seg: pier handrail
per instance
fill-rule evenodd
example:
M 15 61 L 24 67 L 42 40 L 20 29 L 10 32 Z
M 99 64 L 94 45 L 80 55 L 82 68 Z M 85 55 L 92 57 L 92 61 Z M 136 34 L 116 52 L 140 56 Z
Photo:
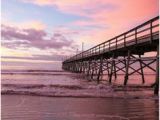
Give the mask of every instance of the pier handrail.
M 109 52 L 113 50 L 117 50 L 120 44 L 121 45 L 124 47 L 127 47 L 128 43 L 132 43 L 137 44 L 139 40 L 147 36 L 149 36 L 151 37 L 151 41 L 152 43 L 152 38 L 154 34 L 159 32 L 158 26 L 159 26 L 159 16 L 158 16 L 154 18 L 153 18 L 146 22 L 132 29 L 117 36 L 104 42 L 97 45 L 91 48 L 76 55 L 64 61 L 65 62 L 70 62 L 76 60 L 82 59 L 90 56 L 98 54 L 102 54 L 106 52 Z M 156 23 L 157 21 L 158 23 Z

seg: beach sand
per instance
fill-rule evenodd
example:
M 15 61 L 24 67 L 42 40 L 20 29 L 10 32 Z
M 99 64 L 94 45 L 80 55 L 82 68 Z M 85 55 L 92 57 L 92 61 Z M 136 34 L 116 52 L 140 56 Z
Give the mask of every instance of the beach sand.
M 61 97 L 44 97 L 38 96 L 16 95 L 2 95 L 2 120 L 158 120 L 158 100 L 148 99 L 127 99 L 107 98 L 73 98 Z

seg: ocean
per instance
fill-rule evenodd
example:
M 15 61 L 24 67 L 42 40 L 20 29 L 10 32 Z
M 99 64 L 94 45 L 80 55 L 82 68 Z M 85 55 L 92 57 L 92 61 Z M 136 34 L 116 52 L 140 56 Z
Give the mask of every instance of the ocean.
M 136 74 L 129 77 L 128 85 L 125 88 L 123 85 L 124 74 L 120 74 L 117 79 L 112 81 L 114 84 L 109 85 L 107 80 L 107 76 L 105 75 L 102 77 L 103 81 L 99 84 L 94 80 L 90 81 L 83 75 L 79 73 L 74 73 L 58 70 L 60 71 L 52 70 L 3 70 L 1 76 L 1 84 L 2 104 L 1 108 L 2 112 L 2 120 L 82 120 L 80 119 L 87 120 L 158 120 L 158 108 L 159 104 L 158 101 L 158 97 L 153 94 L 153 88 L 149 87 L 154 83 L 155 78 L 155 74 L 146 74 L 145 77 L 146 82 L 142 86 L 141 76 Z

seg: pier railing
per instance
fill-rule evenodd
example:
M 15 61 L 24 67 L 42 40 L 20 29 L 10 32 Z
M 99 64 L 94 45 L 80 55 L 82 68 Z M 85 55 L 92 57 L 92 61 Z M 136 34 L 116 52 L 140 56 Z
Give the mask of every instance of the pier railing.
M 143 42 L 144 38 L 150 37 L 149 41 L 152 42 L 153 40 L 153 36 L 157 34 L 159 34 L 159 16 L 156 17 L 132 29 L 111 39 L 106 41 L 91 48 L 72 57 L 64 61 L 65 62 L 69 62 L 81 59 L 92 56 L 101 54 L 112 51 L 117 50 L 121 48 L 126 48 L 131 45 L 136 45 L 142 42 Z

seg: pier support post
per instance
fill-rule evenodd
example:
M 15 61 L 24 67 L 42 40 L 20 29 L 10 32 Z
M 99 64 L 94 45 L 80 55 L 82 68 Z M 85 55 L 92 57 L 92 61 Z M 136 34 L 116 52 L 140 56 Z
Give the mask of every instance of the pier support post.
M 89 59 L 88 66 L 87 76 L 89 76 L 90 70 L 91 59 L 90 61 Z
M 74 72 L 76 72 L 77 74 L 78 70 L 78 66 L 76 62 L 75 63 L 74 69 L 75 68 Z
M 98 64 L 98 60 L 96 60 L 95 69 L 95 75 L 99 74 L 98 73 L 98 68 L 97 70 Z
M 129 68 L 130 56 L 131 53 L 129 49 L 128 52 L 126 67 L 126 70 L 124 82 L 124 85 L 126 85 L 128 81 L 128 77 L 129 73 L 128 75 L 129 71 Z
M 141 55 L 139 55 L 139 60 L 141 71 L 142 81 L 143 85 L 145 82 L 143 69 L 141 58 Z
M 80 73 L 80 62 L 78 62 L 78 73 Z
M 156 78 L 155 83 L 154 94 L 157 95 L 159 94 L 159 44 L 157 47 L 157 52 L 156 65 Z
M 83 74 L 84 72 L 84 61 L 82 61 L 82 63 L 81 70 Z
M 101 72 L 102 72 L 103 62 L 103 55 L 100 59 L 100 63 L 99 68 L 97 79 L 97 83 L 99 83 L 100 80 L 99 80 Z
M 80 73 L 82 73 L 82 62 L 80 62 L 80 67 L 79 70 L 80 68 Z
M 94 60 L 92 68 L 91 79 L 93 79 L 95 66 L 96 65 L 95 60 Z
M 114 55 L 113 53 L 111 66 L 110 70 L 109 79 L 109 83 L 111 83 L 113 71 L 114 63 Z
M 109 62 L 107 58 L 107 67 L 108 79 L 109 77 Z
M 114 71 L 115 81 L 117 78 L 117 74 L 116 69 L 116 65 L 115 60 L 113 64 L 114 64 Z

